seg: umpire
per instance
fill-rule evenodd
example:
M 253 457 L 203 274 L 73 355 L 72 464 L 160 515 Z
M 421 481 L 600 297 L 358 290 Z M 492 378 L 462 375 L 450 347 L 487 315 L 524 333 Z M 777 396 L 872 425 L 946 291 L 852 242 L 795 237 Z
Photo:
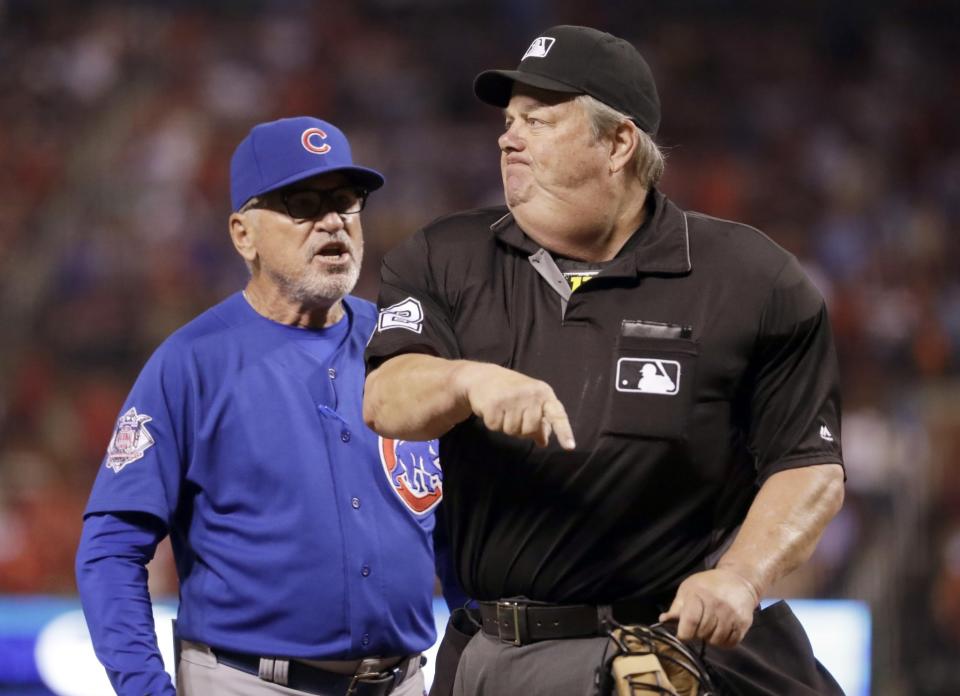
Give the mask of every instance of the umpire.
M 805 561 L 843 500 L 837 363 L 824 302 L 793 257 L 753 227 L 682 210 L 655 188 L 665 163 L 653 139 L 660 121 L 660 103 L 650 70 L 632 44 L 589 27 L 555 26 L 533 40 L 516 69 L 480 73 L 474 88 L 480 100 L 504 109 L 505 129 L 498 142 L 506 205 L 440 218 L 388 255 L 383 264 L 378 328 L 369 345 L 364 417 L 383 436 L 424 439 L 440 436 L 446 471 L 446 521 L 459 578 L 468 594 L 481 602 L 482 629 L 465 648 L 454 685 L 457 694 L 594 694 L 602 673 L 610 617 L 622 624 L 674 623 L 678 638 L 699 644 L 724 692 L 786 695 L 840 692 L 815 658 L 799 624 L 785 603 L 757 609 L 770 585 Z

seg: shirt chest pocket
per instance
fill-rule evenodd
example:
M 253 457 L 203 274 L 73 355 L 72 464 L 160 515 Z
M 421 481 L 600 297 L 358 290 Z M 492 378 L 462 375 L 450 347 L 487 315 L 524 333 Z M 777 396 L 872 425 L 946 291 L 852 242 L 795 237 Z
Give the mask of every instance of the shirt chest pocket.
M 697 342 L 684 338 L 620 336 L 613 359 L 611 385 L 603 429 L 605 434 L 654 439 L 685 440 L 691 411 L 694 403 L 699 346 Z

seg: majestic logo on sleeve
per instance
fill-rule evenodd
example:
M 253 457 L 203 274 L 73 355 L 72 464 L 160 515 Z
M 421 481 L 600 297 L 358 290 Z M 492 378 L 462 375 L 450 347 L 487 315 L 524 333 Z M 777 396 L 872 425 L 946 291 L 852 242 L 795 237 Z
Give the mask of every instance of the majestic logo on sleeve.
M 521 60 L 531 57 L 542 58 L 546 57 L 555 42 L 555 38 L 549 37 L 537 37 L 532 43 L 524 54 Z
M 819 430 L 819 434 L 822 440 L 833 443 L 835 439 L 833 435 L 827 426 L 824 423 Z
M 422 323 L 424 316 L 422 306 L 418 300 L 408 296 L 405 300 L 379 311 L 378 331 L 383 331 L 395 328 L 402 328 L 419 334 L 422 330 Z
M 417 515 L 424 515 L 438 505 L 442 498 L 442 471 L 440 466 L 437 439 L 426 442 L 399 440 L 379 437 L 379 452 L 384 471 L 392 489 L 407 508 Z
M 680 385 L 681 365 L 675 361 L 652 358 L 621 358 L 617 364 L 616 390 L 622 392 L 629 392 L 665 395 L 674 395 L 678 393 Z
M 149 416 L 144 414 L 138 414 L 135 408 L 132 407 L 119 418 L 114 432 L 107 449 L 106 466 L 118 474 L 127 465 L 142 458 L 147 449 L 151 447 L 155 442 L 145 425 L 153 419 Z

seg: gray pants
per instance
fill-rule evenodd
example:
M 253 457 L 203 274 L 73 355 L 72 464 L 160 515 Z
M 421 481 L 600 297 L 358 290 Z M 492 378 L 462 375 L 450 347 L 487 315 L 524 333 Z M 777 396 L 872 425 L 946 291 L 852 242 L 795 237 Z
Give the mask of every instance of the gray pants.
M 290 696 L 303 696 L 304 692 L 263 680 L 256 676 L 218 663 L 208 646 L 188 641 L 182 641 L 179 665 L 177 672 L 177 692 L 179 696 L 266 696 L 276 694 Z M 392 696 L 424 696 L 424 681 L 422 672 L 417 672 L 392 692 Z M 328 696 L 344 696 L 344 694 L 331 694 Z
M 593 696 L 596 669 L 610 656 L 604 654 L 611 641 L 606 637 L 544 641 L 522 646 L 514 646 L 480 632 L 473 636 L 460 656 L 452 696 Z M 841 688 L 825 668 L 816 660 L 806 633 L 786 602 L 779 601 L 756 613 L 751 628 L 740 645 L 732 649 L 706 647 L 705 660 L 713 669 L 715 685 L 731 693 L 744 693 L 762 696 L 843 696 Z
M 480 631 L 472 638 L 462 654 L 457 671 L 453 692 L 454 696 L 592 696 L 596 693 L 595 673 L 605 657 L 604 652 L 612 642 L 606 637 L 542 641 L 522 646 L 516 646 L 503 642 Z

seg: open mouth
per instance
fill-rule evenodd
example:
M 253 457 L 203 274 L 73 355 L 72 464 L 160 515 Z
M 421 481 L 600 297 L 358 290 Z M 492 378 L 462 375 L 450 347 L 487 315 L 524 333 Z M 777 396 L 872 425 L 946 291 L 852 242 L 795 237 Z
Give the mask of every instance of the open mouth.
M 348 245 L 339 241 L 332 241 L 325 244 L 316 252 L 315 256 L 320 257 L 324 260 L 333 262 L 340 261 L 346 261 L 350 256 L 350 251 Z

